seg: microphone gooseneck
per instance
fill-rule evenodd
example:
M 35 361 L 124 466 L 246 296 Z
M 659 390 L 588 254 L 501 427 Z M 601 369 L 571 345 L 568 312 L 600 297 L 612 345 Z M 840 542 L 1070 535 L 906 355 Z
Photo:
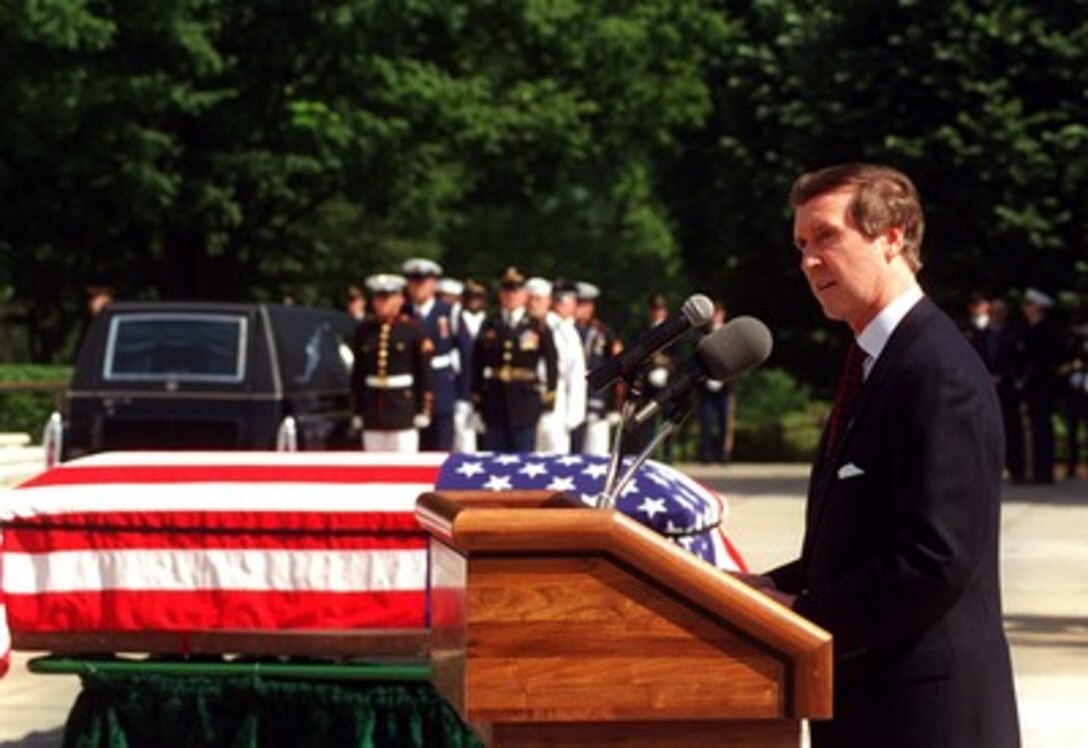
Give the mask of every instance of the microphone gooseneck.
M 695 354 L 686 370 L 659 392 L 636 412 L 633 418 L 633 425 L 639 426 L 654 416 L 668 404 L 684 396 L 692 389 L 708 378 L 728 382 L 761 365 L 769 356 L 773 347 L 773 338 L 765 324 L 752 317 L 737 317 L 703 338 L 697 346 Z
M 621 377 L 627 379 L 638 370 L 643 362 L 656 352 L 671 345 L 674 341 L 693 327 L 700 328 L 709 324 L 713 318 L 714 305 L 708 297 L 702 294 L 694 294 L 685 301 L 680 312 L 645 333 L 626 350 L 617 357 L 611 359 L 587 374 L 589 388 L 594 391 L 602 389 Z

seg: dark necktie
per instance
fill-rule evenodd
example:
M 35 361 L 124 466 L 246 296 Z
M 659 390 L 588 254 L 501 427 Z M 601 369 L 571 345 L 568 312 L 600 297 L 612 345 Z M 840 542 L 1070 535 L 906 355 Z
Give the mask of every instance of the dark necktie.
M 862 385 L 863 365 L 866 354 L 857 343 L 853 342 L 849 348 L 837 388 L 834 405 L 828 425 L 828 436 L 826 444 L 826 455 L 830 456 L 834 450 L 837 440 L 841 438 L 856 406 L 857 397 Z

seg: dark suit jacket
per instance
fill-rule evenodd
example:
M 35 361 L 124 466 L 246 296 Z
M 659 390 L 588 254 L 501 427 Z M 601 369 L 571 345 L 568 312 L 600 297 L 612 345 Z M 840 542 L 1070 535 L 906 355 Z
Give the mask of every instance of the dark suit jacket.
M 1005 748 L 1019 745 L 1019 730 L 1007 642 L 1003 633 L 998 564 L 1000 493 L 1004 446 L 1001 415 L 988 372 L 956 326 L 926 298 L 922 300 L 901 320 L 862 387 L 855 415 L 832 455 L 825 456 L 823 444 L 811 476 L 804 542 L 800 559 L 769 574 L 781 589 L 798 594 L 795 611 L 833 633 L 836 656 L 834 720 L 813 724 L 813 746 L 841 748 Z

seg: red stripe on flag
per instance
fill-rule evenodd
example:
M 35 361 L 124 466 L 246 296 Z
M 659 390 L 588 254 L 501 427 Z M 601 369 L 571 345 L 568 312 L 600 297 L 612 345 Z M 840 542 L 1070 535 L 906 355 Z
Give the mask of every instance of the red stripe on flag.
M 37 515 L 10 519 L 5 522 L 5 531 L 9 532 L 24 528 L 86 528 L 108 533 L 120 529 L 203 530 L 213 532 L 237 531 L 241 532 L 260 531 L 309 533 L 332 532 L 412 532 L 420 529 L 413 513 L 409 511 L 348 512 L 338 511 L 319 512 L 297 511 L 232 511 L 188 510 L 164 511 L 142 510 L 136 511 L 118 510 L 106 512 L 75 512 Z
M 238 549 L 278 551 L 305 550 L 417 550 L 427 548 L 427 536 L 420 528 L 394 534 L 384 529 L 371 532 L 323 532 L 319 534 L 303 534 L 295 532 L 278 532 L 274 530 L 238 532 L 216 532 L 201 528 L 193 530 L 133 530 L 115 529 L 103 533 L 100 528 L 35 528 L 9 527 L 5 532 L 5 552 L 39 554 L 66 551 L 101 550 L 177 550 Z
M 324 592 L 221 590 L 184 591 L 122 590 L 7 595 L 7 614 L 11 630 L 31 632 L 108 630 L 123 631 L 149 630 L 184 631 L 225 629 L 306 630 L 374 628 L 425 628 L 425 594 L 423 589 L 416 591 L 357 592 Z
M 416 483 L 433 485 L 439 471 L 439 466 L 351 465 L 173 465 L 63 466 L 46 471 L 20 485 L 19 489 L 78 484 L 143 484 L 233 482 L 258 483 Z

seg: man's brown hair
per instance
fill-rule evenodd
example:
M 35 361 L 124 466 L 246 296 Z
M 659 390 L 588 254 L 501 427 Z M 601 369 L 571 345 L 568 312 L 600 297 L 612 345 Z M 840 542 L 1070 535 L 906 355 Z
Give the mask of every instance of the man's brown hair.
M 912 181 L 902 172 L 884 165 L 861 163 L 848 163 L 818 170 L 801 175 L 793 184 L 789 197 L 790 206 L 795 210 L 813 198 L 843 189 L 854 189 L 855 193 L 848 209 L 854 221 L 864 235 L 872 240 L 889 227 L 902 228 L 904 238 L 904 258 L 913 271 L 917 272 L 922 266 L 920 254 L 925 224 L 920 197 Z

